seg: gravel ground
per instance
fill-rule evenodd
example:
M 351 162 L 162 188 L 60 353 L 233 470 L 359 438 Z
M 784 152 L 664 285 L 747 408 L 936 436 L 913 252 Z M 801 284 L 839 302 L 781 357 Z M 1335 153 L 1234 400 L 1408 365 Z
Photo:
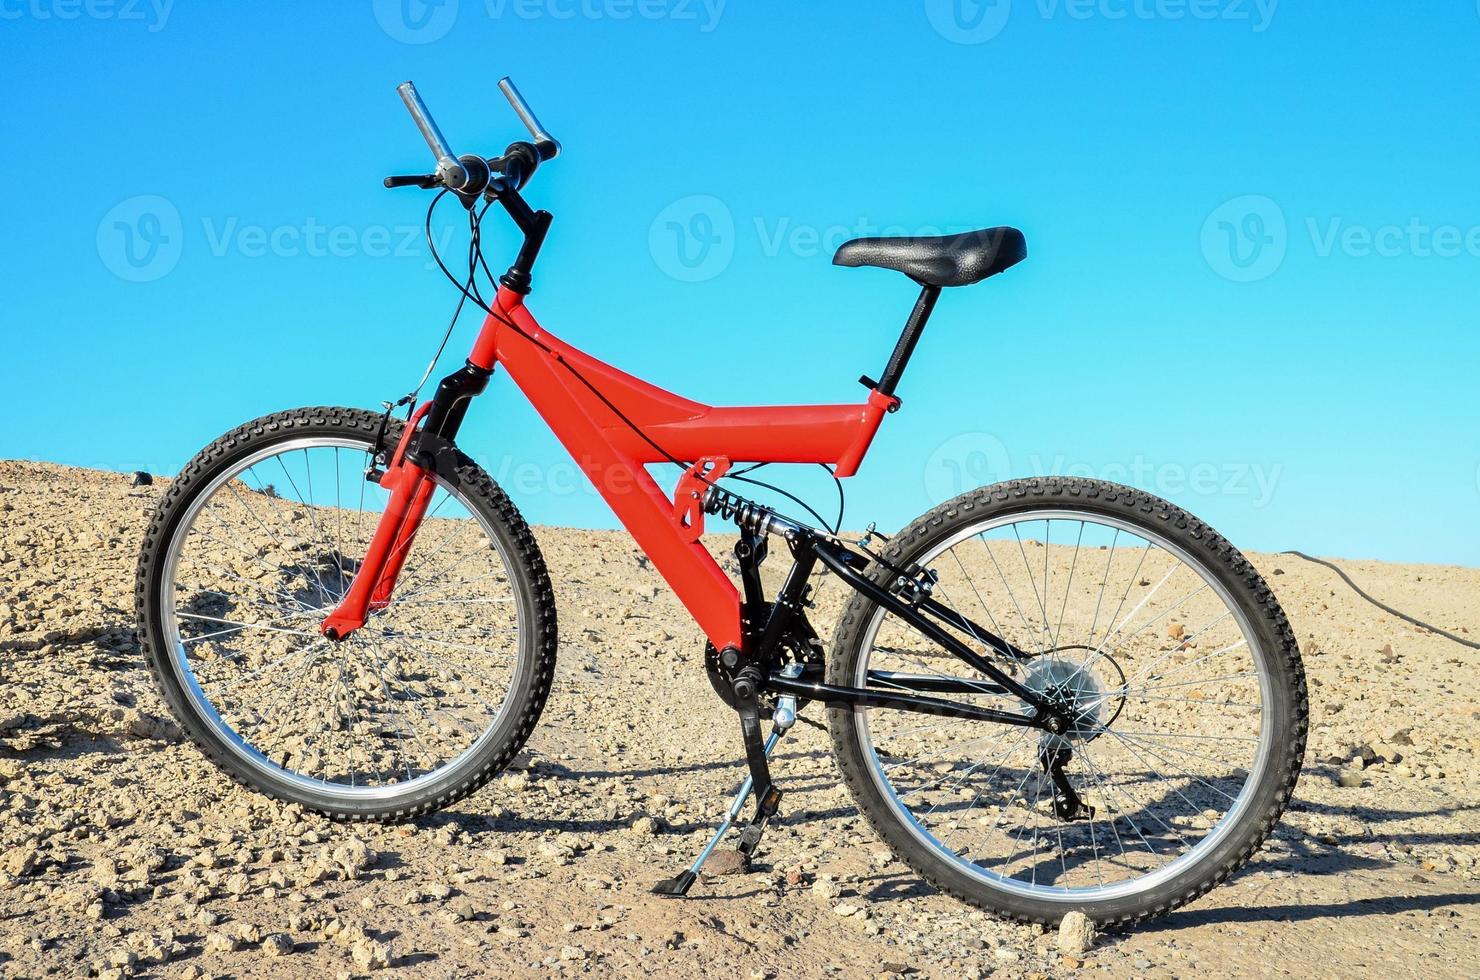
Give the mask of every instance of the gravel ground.
M 1479 654 L 1391 618 L 1354 596 L 1328 570 L 1286 557 L 1251 555 L 1279 594 L 1300 638 L 1312 687 L 1313 723 L 1306 770 L 1282 827 L 1249 867 L 1199 902 L 1130 933 L 1062 935 L 1002 922 L 928 889 L 884 850 L 839 785 L 824 733 L 800 725 L 777 753 L 787 805 L 750 873 L 707 877 L 683 902 L 654 898 L 647 889 L 691 860 L 743 773 L 735 719 L 708 689 L 698 630 L 623 534 L 547 528 L 537 531 L 560 597 L 561 663 L 545 718 L 513 768 L 469 800 L 410 824 L 381 828 L 337 825 L 236 787 L 182 740 L 146 675 L 132 628 L 132 574 L 143 524 L 161 486 L 131 488 L 128 477 L 38 463 L 0 462 L 0 860 L 0 976 L 345 976 L 387 972 L 409 976 L 657 975 L 694 977 L 1197 975 L 1239 974 L 1469 976 L 1480 947 Z M 1480 629 L 1480 569 L 1341 561 L 1352 577 L 1390 604 L 1459 632 Z M 839 595 L 823 595 L 820 621 L 837 612 Z M 657 691 L 686 710 L 659 710 Z

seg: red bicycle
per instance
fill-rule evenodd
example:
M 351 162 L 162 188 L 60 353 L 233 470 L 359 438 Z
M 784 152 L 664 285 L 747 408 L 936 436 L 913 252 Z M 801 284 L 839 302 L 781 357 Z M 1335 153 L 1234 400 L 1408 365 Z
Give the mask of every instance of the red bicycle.
M 890 538 L 871 530 L 852 542 L 810 510 L 805 521 L 740 493 L 760 464 L 823 464 L 839 479 L 855 475 L 884 417 L 901 406 L 895 390 L 941 291 L 998 274 L 1026 257 L 1024 235 L 1010 227 L 939 238 L 868 238 L 843 244 L 834 263 L 898 270 L 919 286 L 918 298 L 883 372 L 860 404 L 714 408 L 662 390 L 589 356 L 542 328 L 524 304 L 551 215 L 526 204 L 523 188 L 560 150 L 506 78 L 499 85 L 532 135 L 493 159 L 453 154 L 409 82 L 399 91 L 438 162 L 435 174 L 387 178 L 386 185 L 432 188 L 466 208 L 471 237 L 466 276 L 445 274 L 487 316 L 467 361 L 405 418 L 351 408 L 311 408 L 273 414 L 236 428 L 200 451 L 168 489 L 147 532 L 136 583 L 139 629 L 163 694 L 189 734 L 225 772 L 258 790 L 341 819 L 410 819 L 470 794 L 508 763 L 530 734 L 549 693 L 558 644 L 551 584 L 533 535 L 507 496 L 455 442 L 469 405 L 500 365 L 548 424 L 709 638 L 704 663 L 718 695 L 737 712 L 749 774 L 720 828 L 693 866 L 657 889 L 682 895 L 715 845 L 740 821 L 739 850 L 752 854 L 782 800 L 767 759 L 804 706 L 824 704 L 838 767 L 859 808 L 898 855 L 939 888 L 1014 918 L 1053 923 L 1075 908 L 1102 922 L 1134 922 L 1194 899 L 1246 863 L 1279 818 L 1300 772 L 1309 709 L 1297 644 L 1275 597 L 1242 554 L 1180 508 L 1137 490 L 1092 480 L 1039 478 L 974 489 L 933 509 Z M 522 247 L 495 287 L 479 243 L 481 219 L 497 204 L 523 233 Z M 853 590 L 829 650 L 807 620 L 813 574 L 832 574 Z M 737 586 L 700 542 L 708 515 L 736 524 Z M 775 596 L 765 596 L 759 571 L 774 543 L 792 562 Z M 682 469 L 671 497 L 647 469 L 663 463 Z

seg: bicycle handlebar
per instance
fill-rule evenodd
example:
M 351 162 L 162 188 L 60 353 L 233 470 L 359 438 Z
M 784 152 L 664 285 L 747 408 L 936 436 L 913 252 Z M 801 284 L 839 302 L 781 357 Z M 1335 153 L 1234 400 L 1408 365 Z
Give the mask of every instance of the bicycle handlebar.
M 456 156 L 430 114 L 412 82 L 407 81 L 398 86 L 397 90 L 437 162 L 436 174 L 387 177 L 384 182 L 386 187 L 416 186 L 426 188 L 442 186 L 462 194 L 466 198 L 474 198 L 488 186 L 492 172 L 501 173 L 517 189 L 523 186 L 539 164 L 558 156 L 561 146 L 543 127 L 508 76 L 499 81 L 498 86 L 530 134 L 534 143 L 517 142 L 510 145 L 502 156 L 490 160 L 474 155 Z
M 559 143 L 545 130 L 513 83 L 511 77 L 505 76 L 498 83 L 499 88 L 530 133 L 542 162 L 558 156 L 561 148 Z
M 457 190 L 466 183 L 467 173 L 450 148 L 411 81 L 407 81 L 398 86 L 397 90 L 438 164 L 438 172 L 444 184 Z

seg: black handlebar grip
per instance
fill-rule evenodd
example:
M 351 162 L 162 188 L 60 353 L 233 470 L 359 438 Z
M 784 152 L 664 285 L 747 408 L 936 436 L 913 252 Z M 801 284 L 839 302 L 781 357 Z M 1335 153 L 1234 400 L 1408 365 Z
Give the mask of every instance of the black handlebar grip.
M 427 189 L 437 186 L 440 181 L 439 175 L 395 175 L 386 177 L 383 182 L 386 188 L 396 188 L 410 186 L 414 186 Z

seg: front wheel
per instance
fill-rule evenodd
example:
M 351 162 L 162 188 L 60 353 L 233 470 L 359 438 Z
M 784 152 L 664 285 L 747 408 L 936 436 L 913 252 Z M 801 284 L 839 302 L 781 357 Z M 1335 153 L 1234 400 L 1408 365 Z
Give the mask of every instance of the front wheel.
M 172 483 L 147 530 L 137 576 L 137 616 L 145 654 L 170 708 L 207 756 L 232 777 L 258 790 L 341 819 L 404 820 L 471 794 L 510 760 L 534 727 L 550 690 L 556 651 L 555 608 L 544 561 L 525 521 L 484 471 L 465 457 L 437 483 L 391 599 L 351 636 L 336 644 L 320 633 L 321 623 L 347 593 L 390 495 L 376 481 L 379 447 L 397 445 L 402 424 L 356 408 L 312 408 L 274 414 L 239 427 L 202 450 Z
M 902 859 L 935 885 L 980 907 L 1020 920 L 1051 924 L 1077 909 L 1103 924 L 1135 922 L 1175 908 L 1206 892 L 1248 861 L 1282 814 L 1300 771 L 1308 722 L 1307 696 L 1298 648 L 1280 606 L 1260 575 L 1234 547 L 1191 515 L 1147 493 L 1095 480 L 1041 479 L 1005 483 L 968 492 L 923 515 L 891 540 L 882 557 L 895 568 L 933 573 L 933 599 L 954 614 L 956 636 L 1074 719 L 1067 733 L 869 708 L 832 708 L 828 720 L 844 779 L 862 812 Z M 886 686 L 906 675 L 981 681 L 982 677 L 861 594 L 853 597 L 840 622 L 827 680 L 845 686 Z M 982 692 L 953 699 L 1030 714 L 1026 704 L 984 682 Z M 876 562 L 872 577 L 887 588 L 899 575 Z

